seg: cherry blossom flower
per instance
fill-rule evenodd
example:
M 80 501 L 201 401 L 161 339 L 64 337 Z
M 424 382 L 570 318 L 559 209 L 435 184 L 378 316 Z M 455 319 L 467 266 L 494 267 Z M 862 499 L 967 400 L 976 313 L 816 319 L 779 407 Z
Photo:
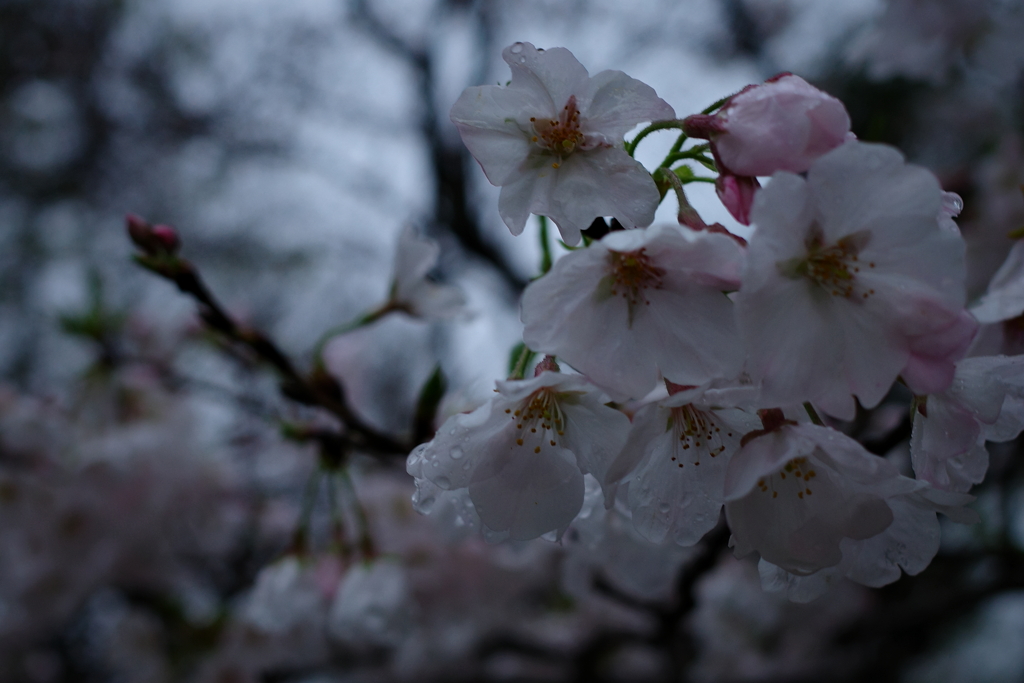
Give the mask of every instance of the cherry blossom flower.
M 622 452 L 608 470 L 609 488 L 620 481 L 628 481 L 628 504 L 635 527 L 648 540 L 660 544 L 668 538 L 681 546 L 693 545 L 717 524 L 724 499 L 724 487 L 727 464 L 746 433 L 762 427 L 757 417 L 736 409 L 715 407 L 715 396 L 703 387 L 686 388 L 670 384 L 670 396 L 641 408 L 634 416 L 632 430 Z
M 383 560 L 377 560 L 373 562 L 351 566 L 339 583 L 327 620 L 328 632 L 338 641 L 354 648 L 394 647 L 400 644 L 412 625 L 413 609 L 412 596 L 406 572 L 398 562 Z
M 425 276 L 436 266 L 441 249 L 435 241 L 419 237 L 413 227 L 406 227 L 400 234 L 396 250 L 390 305 L 405 311 L 414 316 L 426 319 L 441 319 L 456 316 L 464 310 L 466 300 L 464 294 L 456 287 L 433 283 Z
M 876 406 L 916 351 L 928 356 L 920 337 L 949 330 L 963 312 L 965 267 L 963 239 L 939 226 L 940 189 L 932 173 L 905 163 L 899 152 L 886 146 L 849 142 L 815 162 L 806 179 L 787 172 L 776 173 L 754 202 L 753 220 L 757 228 L 749 244 L 743 285 L 736 298 L 736 314 L 748 351 L 748 373 L 762 381 L 765 398 L 779 406 L 811 400 L 828 413 L 848 420 L 854 415 L 854 394 L 866 408 Z
M 638 533 L 620 498 L 607 508 L 601 485 L 589 474 L 585 481 L 586 488 L 583 508 L 566 533 L 564 541 L 566 556 L 562 567 L 564 588 L 569 595 L 582 601 L 597 591 L 595 578 L 608 581 L 619 590 L 643 600 L 663 601 L 672 599 L 679 568 L 693 556 L 693 550 L 672 544 L 653 543 Z
M 563 532 L 582 507 L 584 487 L 583 474 L 590 472 L 600 479 L 626 439 L 630 421 L 624 414 L 603 404 L 607 399 L 581 376 L 542 371 L 535 379 L 497 382 L 497 395 L 475 411 L 450 417 L 427 446 L 412 453 L 406 468 L 416 479 L 425 478 L 444 492 L 467 488 L 473 509 L 492 539 L 530 540 L 551 531 Z
M 957 363 L 954 380 L 945 391 L 930 395 L 915 414 L 911 446 L 912 461 L 916 475 L 940 489 L 963 493 L 984 479 L 989 460 L 985 440 L 1000 442 L 1016 438 L 1024 428 L 1024 357 L 996 357 L 966 358 Z
M 957 523 L 969 524 L 978 521 L 977 514 L 963 506 L 974 500 L 973 496 L 936 490 L 920 482 L 918 490 L 889 497 L 886 502 L 892 512 L 893 522 L 881 533 L 863 540 L 844 538 L 840 543 L 842 559 L 838 564 L 808 575 L 790 572 L 762 558 L 759 567 L 763 588 L 767 591 L 784 593 L 793 602 L 809 602 L 825 593 L 839 580 L 844 578 L 869 587 L 880 587 L 897 581 L 903 572 L 909 575 L 917 575 L 927 567 L 938 551 L 940 543 L 940 526 L 936 514 L 941 512 Z
M 627 397 L 642 398 L 658 384 L 659 374 L 680 385 L 701 385 L 714 378 L 733 376 L 742 364 L 742 347 L 734 322 L 732 304 L 722 291 L 737 289 L 744 251 L 733 239 L 722 234 L 692 231 L 667 224 L 640 231 L 614 231 L 584 250 L 575 251 L 558 260 L 547 275 L 528 286 L 521 301 L 525 343 L 533 349 L 558 356 L 605 389 Z
M 491 183 L 501 187 L 498 212 L 514 236 L 522 232 L 530 212 L 551 217 L 567 244 L 578 245 L 582 231 L 598 216 L 613 216 L 628 227 L 651 224 L 660 198 L 652 176 L 623 150 L 623 136 L 638 123 L 675 118 L 674 110 L 651 88 L 619 71 L 604 71 L 592 77 L 566 48 L 540 50 L 528 43 L 516 43 L 502 52 L 513 73 L 509 86 L 480 86 L 468 88 L 453 106 L 450 117 Z
M 856 441 L 831 428 L 788 422 L 750 439 L 729 461 L 725 484 L 726 512 L 737 557 L 757 551 L 763 559 L 794 574 L 805 575 L 839 564 L 843 558 L 841 545 L 844 539 L 863 541 L 879 535 L 893 523 L 894 513 L 888 502 L 893 496 L 908 493 L 919 488 L 918 482 L 900 475 L 893 464 L 869 453 Z

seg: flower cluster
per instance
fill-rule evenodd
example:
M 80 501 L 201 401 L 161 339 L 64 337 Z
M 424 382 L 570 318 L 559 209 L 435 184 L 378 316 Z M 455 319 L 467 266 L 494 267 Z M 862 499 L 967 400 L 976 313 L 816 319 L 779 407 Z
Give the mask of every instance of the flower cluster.
M 522 294 L 523 350 L 517 367 L 486 404 L 450 419 L 408 458 L 408 471 L 417 481 L 416 505 L 423 512 L 454 509 L 459 523 L 481 529 L 489 539 L 561 538 L 567 529 L 594 526 L 584 490 L 601 491 L 609 516 L 627 520 L 650 543 L 692 546 L 719 524 L 723 508 L 737 556 L 758 554 L 763 584 L 801 602 L 820 595 L 837 577 L 876 587 L 924 570 L 938 550 L 938 512 L 960 522 L 971 522 L 969 487 L 983 479 L 987 465 L 985 441 L 1014 439 L 1024 426 L 1024 358 L 967 356 L 980 324 L 965 308 L 965 247 L 954 220 L 962 204 L 926 169 L 908 164 L 896 149 L 855 140 L 843 103 L 789 73 L 747 88 L 704 112 L 682 119 L 649 87 L 619 72 L 588 73 L 568 51 L 516 43 L 503 52 L 513 74 L 509 85 L 468 88 L 452 109 L 451 118 L 490 181 L 502 187 L 498 212 L 513 234 L 520 235 L 531 212 L 556 223 L 569 250 Z M 898 382 L 913 392 L 912 476 L 836 427 L 891 395 Z M 754 230 L 747 241 L 702 221 L 686 200 L 686 183 L 714 182 L 726 209 Z M 637 144 L 650 133 L 668 128 L 682 132 L 663 164 L 650 173 L 631 157 Z M 1023 278 L 1009 265 L 983 307 L 988 321 Z M 660 198 L 674 193 L 680 205 L 680 225 L 651 225 Z M 603 238 L 580 232 L 598 219 L 616 218 Z M 530 350 L 545 355 L 529 379 L 523 373 Z M 641 122 L 651 124 L 627 144 L 624 134 Z M 717 172 L 699 177 L 687 164 Z

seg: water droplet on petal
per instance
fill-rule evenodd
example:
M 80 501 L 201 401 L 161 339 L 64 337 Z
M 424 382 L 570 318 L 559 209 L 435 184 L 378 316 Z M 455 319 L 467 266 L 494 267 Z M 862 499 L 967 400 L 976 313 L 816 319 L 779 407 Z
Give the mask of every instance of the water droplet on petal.
M 522 52 L 523 48 L 523 43 L 515 43 L 509 50 L 514 54 L 518 54 Z
M 943 211 L 952 217 L 957 217 L 963 208 L 963 200 L 958 194 L 951 192 L 942 192 L 941 207 Z
M 450 480 L 446 477 L 441 476 L 437 478 L 434 483 L 440 488 L 446 490 L 450 489 L 451 485 Z
M 463 457 L 464 453 L 463 449 L 459 447 L 453 447 L 450 452 L 451 459 L 458 460 Z
M 456 432 L 457 431 L 455 427 L 453 427 L 449 430 L 449 434 L 453 436 Z
M 662 503 L 659 507 L 659 511 L 663 514 L 667 514 L 670 510 L 671 509 L 668 503 Z
M 519 59 L 519 62 L 524 64 L 527 62 L 527 58 L 525 56 L 521 56 Z

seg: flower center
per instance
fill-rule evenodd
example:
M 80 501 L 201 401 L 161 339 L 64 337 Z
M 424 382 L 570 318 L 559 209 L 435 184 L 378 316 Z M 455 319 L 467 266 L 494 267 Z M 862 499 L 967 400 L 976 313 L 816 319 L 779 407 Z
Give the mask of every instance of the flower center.
M 559 437 L 564 436 L 565 419 L 558 402 L 556 393 L 549 388 L 545 387 L 538 390 L 525 399 L 514 412 L 511 408 L 504 410 L 516 424 L 517 435 L 516 444 L 522 447 L 527 440 L 533 441 L 538 438 L 541 444 L 534 447 L 534 452 L 539 453 L 545 443 L 553 447 L 558 445 Z
M 693 465 L 699 466 L 701 457 L 706 454 L 713 458 L 725 451 L 726 447 L 723 437 L 733 437 L 732 431 L 724 431 L 712 415 L 689 404 L 681 407 L 673 407 L 669 418 L 676 446 L 670 459 L 680 468 L 684 468 L 684 460 L 690 459 Z
M 614 296 L 621 295 L 630 305 L 630 324 L 632 323 L 633 307 L 641 303 L 645 305 L 650 304 L 645 295 L 647 289 L 661 289 L 664 270 L 654 266 L 643 248 L 634 252 L 621 252 L 609 251 L 609 260 L 611 267 L 611 273 L 609 279 L 609 295 Z
M 578 147 L 583 145 L 585 138 L 580 129 L 580 114 L 577 108 L 576 96 L 572 94 L 560 114 L 558 120 L 530 118 L 535 132 L 531 140 L 541 148 L 550 152 L 556 156 L 559 161 L 552 164 L 554 168 L 558 168 L 562 159 L 570 154 Z
M 871 235 L 869 231 L 859 231 L 846 236 L 831 245 L 825 246 L 823 232 L 818 224 L 814 223 L 805 242 L 807 253 L 806 257 L 799 257 L 779 264 L 780 271 L 786 276 L 794 279 L 805 278 L 815 283 L 825 291 L 834 296 L 850 299 L 855 298 L 867 299 L 876 292 L 872 289 L 858 288 L 857 275 L 863 266 L 869 269 L 875 268 L 875 262 L 862 263 L 859 258 L 859 254 L 870 240 Z
M 813 494 L 810 483 L 816 476 L 816 472 L 811 467 L 806 457 L 799 457 L 789 461 L 777 475 L 771 475 L 766 481 L 763 477 L 757 483 L 758 489 L 763 493 L 771 493 L 772 498 L 778 498 L 780 491 L 786 495 L 795 495 L 800 499 Z

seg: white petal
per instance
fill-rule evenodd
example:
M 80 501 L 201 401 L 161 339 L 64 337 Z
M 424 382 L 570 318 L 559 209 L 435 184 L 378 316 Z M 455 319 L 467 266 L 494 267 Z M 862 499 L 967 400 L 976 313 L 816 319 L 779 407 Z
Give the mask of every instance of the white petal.
M 582 506 L 584 489 L 583 477 L 571 452 L 563 448 L 549 447 L 538 453 L 529 448 L 521 448 L 513 452 L 495 452 L 475 469 L 469 488 L 469 494 L 483 523 L 491 530 L 499 532 L 507 531 L 511 540 L 530 540 L 553 530 L 562 531 L 569 525 Z
M 589 103 L 580 105 L 586 115 L 588 129 L 596 130 L 608 138 L 614 140 L 621 140 L 636 124 L 676 118 L 672 107 L 658 96 L 653 88 L 619 71 L 603 71 L 591 78 Z

